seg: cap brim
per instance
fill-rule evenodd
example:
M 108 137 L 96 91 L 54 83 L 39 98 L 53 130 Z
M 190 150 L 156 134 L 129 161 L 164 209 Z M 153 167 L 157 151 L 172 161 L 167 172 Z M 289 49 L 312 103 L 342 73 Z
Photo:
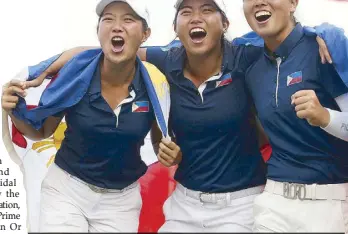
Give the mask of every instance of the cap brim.
M 133 11 L 142 19 L 144 19 L 149 25 L 149 17 L 146 5 L 140 5 L 145 3 L 141 1 L 146 1 L 144 0 L 139 0 L 139 2 L 135 1 L 123 0 L 101 0 L 98 4 L 96 8 L 96 12 L 99 17 L 101 17 L 106 7 L 110 4 L 114 2 L 122 2 L 128 4 Z
M 226 11 L 223 1 L 218 1 L 214 0 L 215 5 L 217 6 L 220 11 L 224 12 Z M 174 7 L 178 10 L 181 5 L 182 4 L 184 0 L 178 0 L 175 5 Z
M 96 12 L 98 16 L 101 16 L 105 8 L 110 4 L 114 2 L 124 2 L 128 4 L 129 3 L 125 0 L 103 0 L 99 2 L 96 8 Z

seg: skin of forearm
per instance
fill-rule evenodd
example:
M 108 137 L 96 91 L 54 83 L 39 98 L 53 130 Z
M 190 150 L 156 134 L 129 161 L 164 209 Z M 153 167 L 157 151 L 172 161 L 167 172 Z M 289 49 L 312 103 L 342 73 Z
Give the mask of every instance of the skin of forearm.
M 45 139 L 44 129 L 42 128 L 39 130 L 34 129 L 33 127 L 27 124 L 22 121 L 17 119 L 12 113 L 9 113 L 9 115 L 13 123 L 20 132 L 26 137 L 34 141 L 38 141 L 44 139 Z
M 80 53 L 85 51 L 88 50 L 99 48 L 100 47 L 86 46 L 82 46 L 80 47 L 76 47 L 63 52 L 59 58 L 45 71 L 47 75 L 50 75 L 58 73 L 61 68 L 70 60 L 75 56 Z

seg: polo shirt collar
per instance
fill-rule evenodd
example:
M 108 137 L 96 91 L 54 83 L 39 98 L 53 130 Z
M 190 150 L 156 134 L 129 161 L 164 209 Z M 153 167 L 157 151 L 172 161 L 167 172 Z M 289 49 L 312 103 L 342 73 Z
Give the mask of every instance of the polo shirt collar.
M 292 31 L 288 36 L 280 45 L 275 51 L 272 56 L 269 55 L 266 47 L 265 48 L 265 53 L 264 53 L 267 58 L 274 60 L 274 57 L 280 57 L 283 61 L 287 59 L 289 56 L 291 52 L 298 43 L 303 36 L 304 34 L 303 28 L 301 24 L 299 23 L 297 23 L 295 27 Z
M 184 47 L 182 46 L 178 49 L 168 55 L 173 57 L 171 65 L 171 70 L 169 71 L 174 72 L 172 71 L 182 72 L 184 69 L 184 64 L 187 57 L 186 51 Z M 224 40 L 223 45 L 223 58 L 221 71 L 223 71 L 227 68 L 230 70 L 234 69 L 233 68 L 233 64 L 231 63 L 229 63 L 229 56 L 228 56 L 231 49 L 231 43 L 226 40 Z

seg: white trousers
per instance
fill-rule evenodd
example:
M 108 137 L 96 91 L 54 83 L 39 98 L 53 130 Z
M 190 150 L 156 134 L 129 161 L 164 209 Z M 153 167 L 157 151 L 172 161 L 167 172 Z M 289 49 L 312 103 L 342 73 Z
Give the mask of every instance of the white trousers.
M 140 187 L 137 182 L 122 190 L 110 190 L 104 193 L 92 191 L 88 185 L 64 171 L 54 164 L 52 164 L 42 184 L 41 195 L 40 224 L 40 232 L 69 232 L 73 233 L 80 232 L 137 232 L 138 230 L 140 212 L 142 205 L 142 201 L 140 191 Z
M 263 186 L 253 188 L 240 191 L 233 193 L 217 194 L 213 195 L 209 194 L 205 194 L 187 189 L 178 183 L 176 188 L 172 195 L 165 202 L 163 209 L 165 217 L 165 224 L 160 228 L 159 232 L 244 232 L 251 232 L 253 224 L 253 206 L 254 198 L 262 192 Z
M 289 192 L 289 186 L 287 187 L 282 183 L 268 180 L 264 192 L 256 198 L 254 207 L 255 223 L 253 229 L 254 232 L 321 232 L 334 233 L 332 232 L 348 233 L 348 205 L 347 198 L 348 184 L 332 185 L 331 187 L 327 185 L 308 185 L 300 187 L 297 191 L 301 190 L 300 195 L 296 197 L 295 193 L 295 186 L 290 187 L 291 193 L 286 193 L 284 198 L 284 189 Z M 330 199 L 325 199 L 326 196 Z M 306 194 L 304 191 L 306 188 Z M 298 198 L 299 196 L 303 199 Z

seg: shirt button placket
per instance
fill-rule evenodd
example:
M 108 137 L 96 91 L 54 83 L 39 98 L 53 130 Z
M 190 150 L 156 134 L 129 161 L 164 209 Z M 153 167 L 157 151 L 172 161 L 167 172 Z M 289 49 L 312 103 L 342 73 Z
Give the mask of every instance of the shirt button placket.
M 276 108 L 276 101 L 275 100 L 276 96 L 274 93 L 272 96 L 272 107 L 275 108 Z

